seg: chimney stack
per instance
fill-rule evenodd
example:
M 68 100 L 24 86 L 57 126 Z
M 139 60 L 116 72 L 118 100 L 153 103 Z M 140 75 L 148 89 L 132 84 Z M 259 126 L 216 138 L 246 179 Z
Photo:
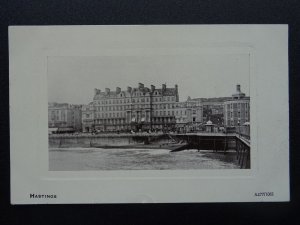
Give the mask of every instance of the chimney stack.
M 127 88 L 127 92 L 131 93 L 132 89 L 132 88 L 128 86 Z
M 142 83 L 138 83 L 138 87 L 140 88 L 144 88 L 144 84 Z
M 101 90 L 100 90 L 96 88 L 95 87 L 94 92 L 95 95 L 100 94 Z
M 110 89 L 109 88 L 105 88 L 105 93 L 106 95 L 110 93 Z
M 236 90 L 237 92 L 241 92 L 241 89 L 240 84 L 237 84 L 236 86 Z
M 151 85 L 151 92 L 154 92 L 155 88 L 155 86 L 153 85 Z
M 116 87 L 116 92 L 118 95 L 121 91 L 121 88 L 120 87 Z
M 166 89 L 166 84 L 162 84 L 162 90 L 165 91 Z

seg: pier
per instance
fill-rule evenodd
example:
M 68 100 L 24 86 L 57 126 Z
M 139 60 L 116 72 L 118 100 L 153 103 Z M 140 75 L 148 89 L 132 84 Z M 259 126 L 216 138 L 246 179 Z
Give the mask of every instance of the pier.
M 187 148 L 192 149 L 198 149 L 199 151 L 204 150 L 212 150 L 213 152 L 217 152 L 226 154 L 229 151 L 235 151 L 239 166 L 243 169 L 250 169 L 250 140 L 238 133 L 232 133 L 228 134 L 224 133 L 187 133 L 185 134 L 180 134 L 172 135 L 174 139 L 187 141 L 188 145 Z

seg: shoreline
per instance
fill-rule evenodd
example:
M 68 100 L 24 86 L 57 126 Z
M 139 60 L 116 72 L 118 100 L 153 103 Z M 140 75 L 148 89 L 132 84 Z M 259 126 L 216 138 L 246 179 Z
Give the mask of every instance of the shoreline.
M 123 150 L 121 149 L 128 150 L 169 150 L 171 154 L 171 150 L 170 149 L 162 148 L 147 148 L 146 146 L 144 147 L 136 148 L 132 146 L 128 146 L 127 148 L 123 148 L 122 146 L 115 146 L 113 147 L 104 148 L 98 147 L 49 147 L 48 150 L 51 151 L 85 151 L 94 150 L 96 149 L 100 151 L 103 150 L 112 149 L 116 150 L 117 149 Z M 232 149 L 233 150 L 228 150 L 226 151 L 222 150 L 218 151 L 212 150 L 208 150 L 202 149 L 204 150 L 192 149 L 185 149 L 177 152 L 183 152 L 192 151 L 202 153 L 223 153 L 221 154 L 228 153 L 236 153 L 236 151 Z

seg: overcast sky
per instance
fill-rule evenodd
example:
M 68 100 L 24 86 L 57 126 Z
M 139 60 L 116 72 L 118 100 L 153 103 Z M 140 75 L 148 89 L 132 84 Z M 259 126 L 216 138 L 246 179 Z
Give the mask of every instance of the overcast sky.
M 161 89 L 161 83 L 166 83 L 168 88 L 178 84 L 180 101 L 185 101 L 189 95 L 191 98 L 206 97 L 221 97 L 230 96 L 235 92 L 236 84 L 240 84 L 243 92 L 249 95 L 249 54 L 207 54 L 194 56 L 190 55 L 174 56 L 147 56 L 143 57 L 129 56 L 87 57 L 48 57 L 48 102 L 55 102 L 77 104 L 87 104 L 92 101 L 95 87 L 104 92 L 106 86 L 114 91 L 117 86 L 124 90 L 127 86 L 136 87 L 139 82 L 144 83 L 147 88 L 152 84 Z

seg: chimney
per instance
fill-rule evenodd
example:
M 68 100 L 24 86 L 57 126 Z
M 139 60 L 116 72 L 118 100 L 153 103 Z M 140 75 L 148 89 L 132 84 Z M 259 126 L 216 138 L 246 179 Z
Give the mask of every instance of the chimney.
M 155 88 L 155 86 L 153 85 L 151 85 L 151 92 L 154 92 Z
M 166 84 L 162 84 L 162 91 L 165 91 L 166 89 Z
M 140 88 L 144 88 L 144 84 L 142 83 L 138 83 L 138 87 Z
M 99 94 L 100 90 L 96 88 L 94 89 L 94 93 L 95 95 Z
M 241 92 L 240 84 L 237 84 L 236 86 L 236 90 L 237 92 Z
M 128 86 L 127 88 L 127 92 L 130 92 L 131 94 L 132 89 L 133 88 Z
M 109 88 L 105 88 L 105 93 L 106 95 L 110 93 L 110 89 Z
M 180 101 L 179 100 L 178 87 L 177 83 L 175 86 L 175 90 L 176 102 Z
M 116 92 L 118 95 L 121 91 L 121 88 L 120 87 L 116 87 Z

